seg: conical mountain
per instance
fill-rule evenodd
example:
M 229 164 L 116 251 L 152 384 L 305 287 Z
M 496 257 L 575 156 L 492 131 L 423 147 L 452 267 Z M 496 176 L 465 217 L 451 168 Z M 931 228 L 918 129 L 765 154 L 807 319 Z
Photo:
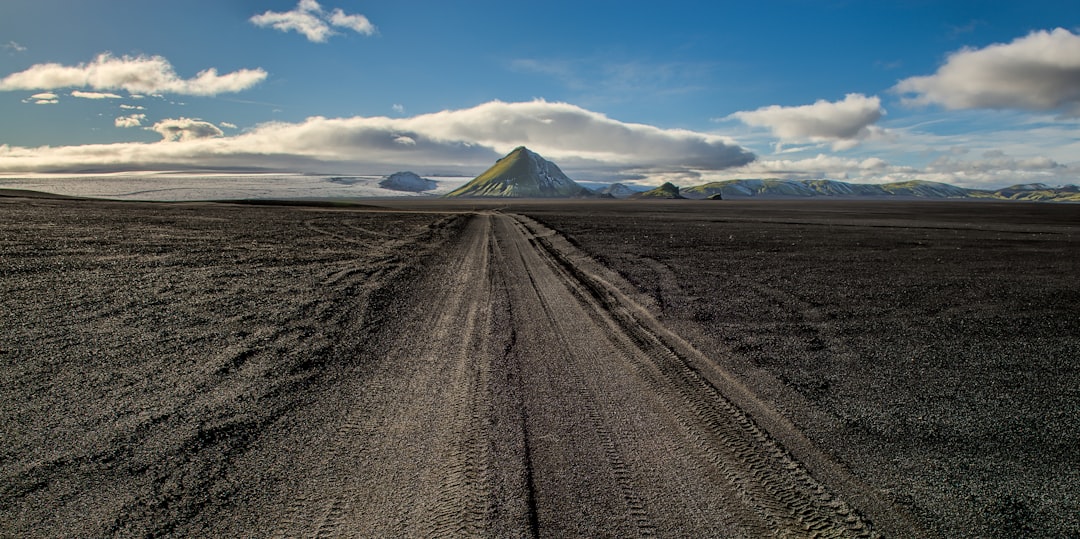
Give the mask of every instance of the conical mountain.
M 446 195 L 450 197 L 505 197 L 528 198 L 562 198 L 588 196 L 592 194 L 589 190 L 581 186 L 565 175 L 558 166 L 526 148 L 521 146 L 499 160 L 489 169 L 468 183 Z

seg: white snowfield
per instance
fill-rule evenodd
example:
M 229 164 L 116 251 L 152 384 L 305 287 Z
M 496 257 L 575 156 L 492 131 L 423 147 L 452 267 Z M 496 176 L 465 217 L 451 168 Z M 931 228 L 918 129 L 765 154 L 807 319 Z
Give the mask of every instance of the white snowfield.
M 431 177 L 438 184 L 434 189 L 420 193 L 386 189 L 378 185 L 386 176 L 365 176 L 278 174 L 176 174 L 151 172 L 76 176 L 66 175 L 43 175 L 12 177 L 0 177 L 0 189 L 23 189 L 70 196 L 142 201 L 190 201 L 213 200 L 388 197 L 441 196 L 466 183 L 472 177 Z

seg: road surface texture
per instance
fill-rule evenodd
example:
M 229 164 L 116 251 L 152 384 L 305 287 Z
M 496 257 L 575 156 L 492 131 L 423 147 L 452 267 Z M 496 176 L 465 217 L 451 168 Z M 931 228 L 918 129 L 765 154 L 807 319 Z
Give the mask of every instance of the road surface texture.
M 619 244 L 564 214 L 402 203 L 392 208 L 135 204 L 0 197 L 0 284 L 7 293 L 0 300 L 0 429 L 6 442 L 0 454 L 0 536 L 248 536 L 311 537 L 469 536 L 902 537 L 939 535 L 918 500 L 908 498 L 919 486 L 882 488 L 896 477 L 864 469 L 906 455 L 905 451 L 828 426 L 838 407 L 785 388 L 767 368 L 750 369 L 744 351 L 715 347 L 717 340 L 673 313 L 688 294 L 657 254 L 647 262 L 600 264 Z M 756 291 L 825 325 L 829 315 L 770 288 Z M 772 322 L 739 321 L 746 333 L 767 338 Z M 560 217 L 579 234 L 568 237 L 543 224 Z M 655 289 L 634 280 L 661 276 Z M 655 241 L 630 243 L 640 255 Z M 851 441 L 868 447 L 836 448 Z M 583 238 L 600 238 L 592 249 Z

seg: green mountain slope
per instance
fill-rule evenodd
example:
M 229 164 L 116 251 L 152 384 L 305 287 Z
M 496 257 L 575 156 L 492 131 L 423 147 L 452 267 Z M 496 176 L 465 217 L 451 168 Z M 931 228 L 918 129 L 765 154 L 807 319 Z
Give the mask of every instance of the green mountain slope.
M 560 198 L 592 196 L 592 192 L 578 184 L 568 177 L 553 163 L 522 146 L 500 159 L 490 168 L 463 186 L 447 194 L 446 197 L 505 197 L 528 198 Z
M 632 195 L 630 198 L 637 199 L 681 199 L 686 198 L 680 194 L 680 188 L 669 182 L 667 182 L 653 189 Z
M 969 189 L 943 183 L 926 181 L 910 181 L 881 184 L 860 184 L 829 180 L 740 179 L 709 183 L 685 188 L 680 191 L 685 198 L 704 199 L 719 194 L 725 199 L 752 198 L 799 198 L 822 197 L 875 198 L 889 198 L 894 197 L 928 199 L 982 199 L 1080 202 L 1080 188 L 1074 185 L 1052 187 L 1041 184 L 1024 184 L 996 190 Z

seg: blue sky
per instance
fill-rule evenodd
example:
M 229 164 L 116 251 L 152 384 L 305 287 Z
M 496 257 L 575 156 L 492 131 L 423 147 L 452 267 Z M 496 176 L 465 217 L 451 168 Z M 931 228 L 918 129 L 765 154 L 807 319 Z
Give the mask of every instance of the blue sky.
M 661 2 L 597 1 L 562 2 L 291 0 L 277 1 L 3 0 L 0 11 L 0 174 L 127 170 L 254 170 L 346 174 L 385 174 L 406 168 L 424 174 L 477 174 L 499 156 L 522 143 L 560 164 L 574 179 L 689 184 L 740 177 L 826 178 L 873 182 L 919 179 L 989 187 L 1023 182 L 1076 183 L 1080 149 L 1080 4 L 1057 1 L 994 2 L 868 1 Z

